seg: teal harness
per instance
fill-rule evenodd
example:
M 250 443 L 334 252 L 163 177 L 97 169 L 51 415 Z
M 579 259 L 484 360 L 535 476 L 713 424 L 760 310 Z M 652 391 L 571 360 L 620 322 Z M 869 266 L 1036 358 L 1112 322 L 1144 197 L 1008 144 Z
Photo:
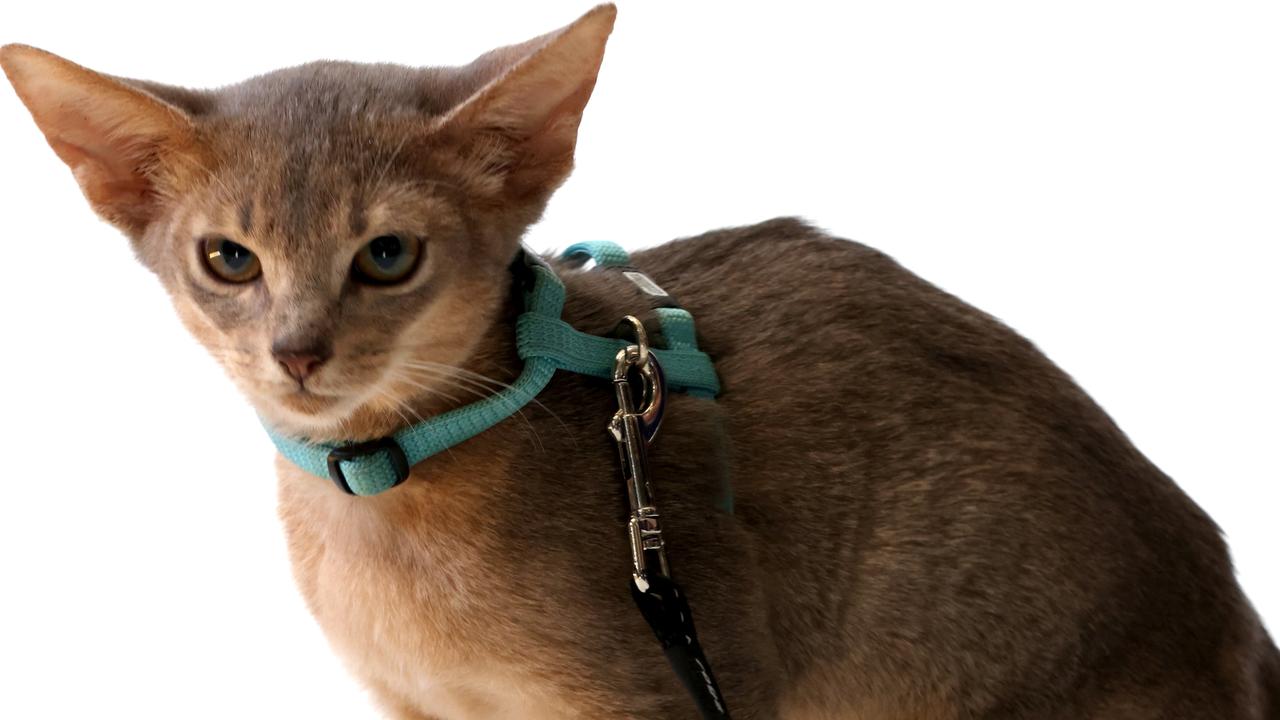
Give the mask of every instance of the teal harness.
M 516 351 L 525 364 L 518 378 L 506 389 L 484 399 L 440 415 L 375 441 L 345 444 L 325 444 L 287 437 L 266 428 L 280 453 L 311 474 L 330 478 L 346 493 L 365 496 L 387 491 L 407 479 L 413 466 L 498 424 L 532 401 L 546 387 L 558 369 L 611 381 L 619 408 L 607 427 L 619 449 L 619 461 L 631 513 L 627 527 L 633 567 L 631 593 L 682 685 L 687 689 L 704 719 L 730 720 L 728 709 L 697 636 L 691 610 L 681 588 L 670 575 L 658 511 L 648 477 L 647 448 L 660 423 L 666 388 L 713 399 L 721 390 L 711 359 L 698 349 L 692 316 L 645 274 L 629 265 L 630 258 L 621 247 L 604 241 L 572 245 L 562 256 L 567 259 L 590 258 L 599 266 L 616 269 L 648 296 L 666 345 L 664 349 L 650 348 L 644 327 L 635 316 L 626 316 L 636 335 L 635 341 L 589 335 L 574 328 L 561 318 L 566 288 L 546 262 L 524 249 L 512 268 L 526 308 L 516 321 Z M 641 382 L 643 407 L 635 408 L 631 382 L 634 372 Z
M 566 289 L 551 267 L 534 253 L 523 249 L 512 270 L 523 289 L 525 310 L 516 321 L 517 354 L 525 362 L 521 374 L 509 387 L 480 401 L 453 410 L 401 430 L 388 437 L 362 443 L 326 444 L 285 436 L 267 427 L 267 432 L 281 454 L 311 474 L 332 479 L 342 491 L 359 496 L 376 495 L 404 482 L 415 464 L 463 442 L 498 424 L 532 401 L 548 385 L 557 369 L 607 380 L 613 379 L 615 358 L 630 342 L 623 339 L 590 335 L 577 330 L 561 318 Z M 712 399 L 721 391 L 712 360 L 698 348 L 692 316 L 642 272 L 631 267 L 627 252 L 614 243 L 601 241 L 574 244 L 564 252 L 562 258 L 591 258 L 600 267 L 616 268 L 652 299 L 666 347 L 652 351 L 660 363 L 670 389 Z

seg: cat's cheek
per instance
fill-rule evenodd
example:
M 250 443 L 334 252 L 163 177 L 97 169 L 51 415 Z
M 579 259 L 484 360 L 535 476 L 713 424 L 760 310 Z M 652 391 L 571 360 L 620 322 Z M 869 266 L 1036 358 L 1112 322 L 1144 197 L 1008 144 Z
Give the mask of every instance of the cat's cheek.
M 208 350 L 212 353 L 220 344 L 217 340 L 219 333 L 216 327 L 206 315 L 187 297 L 178 293 L 172 293 L 174 307 L 177 315 L 190 334 Z
M 453 288 L 433 302 L 401 332 L 401 347 L 406 348 L 406 359 L 458 365 L 471 355 L 487 329 L 492 325 L 500 301 L 490 289 L 480 288 L 470 291 L 459 288 Z
M 230 337 L 221 331 L 217 325 L 189 296 L 173 293 L 173 303 L 178 318 L 191 334 L 222 367 L 229 377 L 247 396 L 254 390 L 247 380 L 257 375 L 257 359 L 252 349 L 254 345 L 242 338 Z
M 149 227 L 147 231 L 140 235 L 127 235 L 135 258 L 141 265 L 154 273 L 171 292 L 181 266 L 180 259 L 174 256 L 171 224 L 166 222 L 158 222 Z
M 136 259 L 145 267 L 155 273 L 172 292 L 188 267 L 188 261 L 195 257 L 194 249 L 183 239 L 193 237 L 191 226 L 201 219 L 198 211 L 187 202 L 176 201 L 159 210 L 157 217 L 139 234 L 127 234 Z

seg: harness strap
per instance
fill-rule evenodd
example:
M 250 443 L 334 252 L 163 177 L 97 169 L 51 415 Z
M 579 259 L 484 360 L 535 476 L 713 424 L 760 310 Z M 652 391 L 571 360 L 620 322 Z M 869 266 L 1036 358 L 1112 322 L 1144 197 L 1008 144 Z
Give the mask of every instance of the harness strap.
M 565 259 L 570 259 L 581 256 L 592 260 L 602 267 L 630 267 L 630 257 L 628 252 L 620 246 L 610 241 L 583 241 L 571 245 L 562 252 L 561 257 Z
M 344 492 L 364 496 L 385 492 L 405 480 L 413 466 L 431 456 L 471 438 L 501 422 L 532 401 L 546 387 L 557 369 L 608 379 L 611 375 L 612 359 L 628 343 L 622 339 L 593 336 L 577 330 L 561 319 L 566 289 L 547 263 L 526 249 L 513 270 L 524 283 L 526 311 L 517 318 L 517 352 L 526 364 L 517 379 L 508 387 L 488 397 L 405 428 L 386 438 L 360 443 L 333 444 L 312 442 L 280 434 L 265 423 L 267 432 L 281 454 L 307 472 L 332 479 Z M 692 334 L 692 317 L 686 323 L 675 313 L 662 320 L 671 350 L 654 350 L 667 373 L 668 385 L 700 397 L 715 397 L 721 390 L 711 359 L 698 350 Z M 625 251 L 615 245 L 607 257 L 626 257 Z
M 570 260 L 577 259 L 592 259 L 597 266 L 616 270 L 640 289 L 649 299 L 652 312 L 657 319 L 668 350 L 687 350 L 700 355 L 693 316 L 669 293 L 642 271 L 631 265 L 629 254 L 621 246 L 609 241 L 586 241 L 573 244 L 563 252 L 562 258 Z M 715 397 L 719 392 L 718 381 L 714 389 L 704 386 L 683 386 L 670 380 L 669 384 L 696 397 Z M 668 367 L 667 363 L 660 357 L 664 370 Z
M 522 358 L 547 358 L 559 369 L 603 379 L 612 379 L 615 355 L 630 343 L 626 340 L 589 335 L 558 319 L 527 313 L 518 318 L 516 326 L 518 352 Z M 710 397 L 716 396 L 721 388 L 709 356 L 699 350 L 686 348 L 652 349 L 667 376 L 668 386 L 673 389 Z

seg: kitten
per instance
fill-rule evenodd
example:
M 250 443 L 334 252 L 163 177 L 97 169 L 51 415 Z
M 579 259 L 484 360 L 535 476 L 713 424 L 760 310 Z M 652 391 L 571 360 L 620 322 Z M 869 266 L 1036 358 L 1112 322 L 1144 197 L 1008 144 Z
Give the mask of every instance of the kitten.
M 789 218 L 683 240 L 641 253 L 633 261 L 687 304 L 725 385 L 718 400 L 674 395 L 652 457 L 672 564 L 689 594 L 702 639 L 736 718 L 1280 718 L 1280 655 L 1236 584 L 1225 545 L 1212 521 L 1140 453 L 1070 379 L 1010 329 L 914 276 L 880 253 Z M 616 11 L 604 4 L 560 31 L 486 54 L 463 68 L 426 68 L 322 62 L 271 73 L 216 91 L 197 91 L 98 74 L 35 48 L 12 45 L 0 50 L 0 65 L 96 211 L 127 234 L 139 259 L 162 279 L 185 325 L 215 355 L 264 419 L 276 431 L 320 441 L 370 440 L 468 401 L 451 392 L 487 394 L 520 371 L 512 332 L 518 303 L 508 270 L 521 238 L 571 169 L 578 124 L 594 85 Z M 354 497 L 280 459 L 280 505 L 298 585 L 333 646 L 393 718 L 689 718 L 696 714 L 629 598 L 622 492 L 604 423 L 615 409 L 607 383 L 561 372 L 525 413 L 416 466 L 405 485 L 373 497 Z M 648 307 L 641 291 L 616 274 L 559 269 L 569 291 L 565 317 L 583 331 L 607 335 L 621 316 Z M 716 509 L 723 484 L 733 487 L 734 512 Z

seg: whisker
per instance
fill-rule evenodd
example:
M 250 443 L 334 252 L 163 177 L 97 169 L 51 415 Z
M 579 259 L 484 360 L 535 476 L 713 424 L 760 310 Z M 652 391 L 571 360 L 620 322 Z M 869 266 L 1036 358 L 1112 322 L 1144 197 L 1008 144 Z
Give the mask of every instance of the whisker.
M 437 388 L 426 385 L 416 381 L 406 374 L 397 369 L 392 371 L 391 377 L 395 380 L 403 382 L 433 394 L 439 395 L 453 402 L 458 403 L 462 402 L 461 398 L 443 391 Z
M 436 368 L 409 368 L 432 379 L 449 383 L 453 387 L 483 399 L 495 397 L 489 388 L 468 379 L 448 375 Z M 519 415 L 528 428 L 539 451 L 544 451 L 545 447 L 536 428 L 521 407 L 511 403 L 513 412 Z M 471 382 L 471 386 L 460 384 L 460 381 Z M 437 373 L 433 375 L 429 373 Z
M 451 373 L 450 370 L 458 370 L 449 366 L 428 366 L 415 363 L 405 363 L 408 368 L 429 378 L 449 382 L 451 386 L 482 398 L 496 397 L 492 392 L 492 388 L 488 387 L 474 379 Z M 540 451 L 545 451 L 545 446 L 536 428 L 521 407 L 511 403 L 513 412 L 519 415 L 530 431 L 535 444 Z M 502 383 L 485 378 L 491 382 L 502 385 Z M 470 386 L 460 384 L 460 382 L 468 382 Z M 559 417 L 552 413 L 550 414 L 559 421 Z M 571 438 L 573 436 L 566 432 Z
M 398 414 L 404 422 L 406 427 L 414 424 L 403 411 L 399 408 L 405 404 L 395 397 L 388 391 L 381 388 L 374 388 L 377 395 L 390 401 L 392 410 Z
M 348 417 L 338 416 L 337 421 L 338 425 L 343 435 L 348 436 L 351 434 L 351 430 Z
M 473 384 L 482 387 L 481 383 L 486 383 L 492 387 L 510 389 L 514 387 L 510 384 L 479 373 L 455 366 L 423 360 L 411 360 L 403 362 L 403 365 L 420 370 L 431 370 L 446 374 L 452 377 L 466 378 L 472 380 Z M 569 437 L 573 438 L 573 434 L 568 427 L 558 415 L 535 397 L 530 399 L 530 403 L 548 413 L 561 427 Z
M 395 381 L 402 381 L 450 398 L 453 397 L 432 388 L 429 388 L 415 381 L 401 373 L 393 369 L 390 376 Z M 385 391 L 385 395 L 394 402 L 404 407 L 418 419 L 419 423 L 425 422 L 425 419 L 410 406 L 406 403 L 394 397 L 389 391 Z M 449 456 L 451 460 L 456 460 L 451 448 L 446 447 L 445 451 Z M 406 419 L 406 425 L 412 425 L 412 423 L 408 423 Z M 384 392 L 379 388 L 380 393 Z

